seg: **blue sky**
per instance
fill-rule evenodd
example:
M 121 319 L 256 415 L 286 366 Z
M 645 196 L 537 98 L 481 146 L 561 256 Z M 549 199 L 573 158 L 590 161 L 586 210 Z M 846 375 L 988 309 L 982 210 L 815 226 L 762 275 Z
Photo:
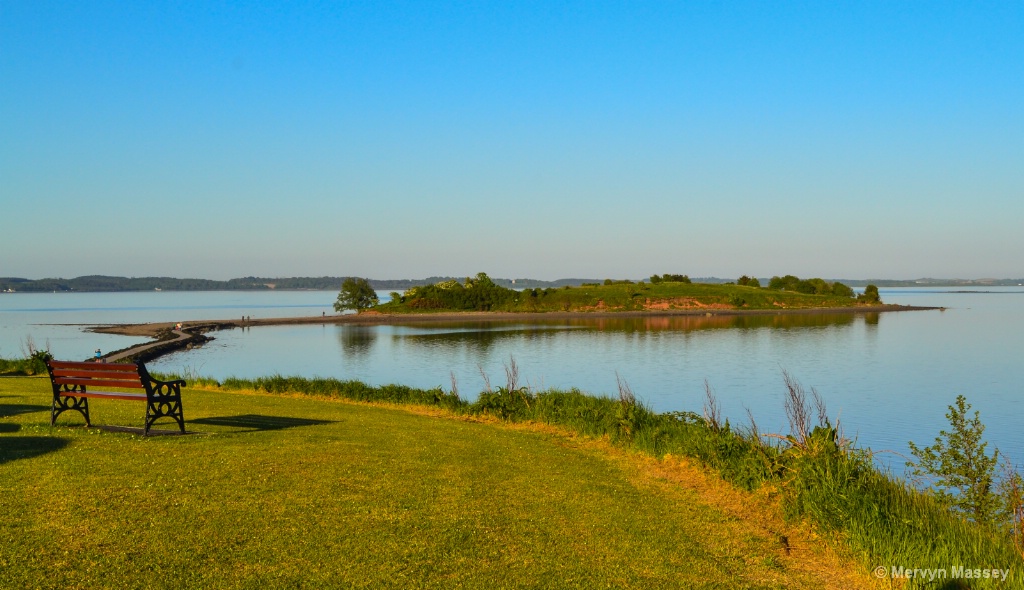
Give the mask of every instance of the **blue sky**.
M 504 277 L 642 277 L 661 271 L 720 276 L 791 274 L 837 278 L 1024 277 L 1024 2 L 771 2 L 257 3 L 0 2 L 0 276 L 48 277 L 93 274 L 200 277 L 358 275 L 384 279 L 487 273 Z

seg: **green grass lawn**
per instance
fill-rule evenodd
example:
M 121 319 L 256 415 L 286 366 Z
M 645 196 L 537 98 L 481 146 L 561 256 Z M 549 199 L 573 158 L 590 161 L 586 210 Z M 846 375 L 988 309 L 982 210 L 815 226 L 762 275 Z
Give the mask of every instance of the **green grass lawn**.
M 65 413 L 56 428 L 49 427 L 49 384 L 45 378 L 0 377 L 0 588 L 325 588 L 795 588 L 850 587 L 835 561 L 810 549 L 790 552 L 764 527 L 758 514 L 743 515 L 709 504 L 699 490 L 650 473 L 639 458 L 550 431 L 516 428 L 407 410 L 308 398 L 230 393 L 189 388 L 184 392 L 188 436 L 143 436 L 84 427 L 78 414 Z M 93 423 L 141 427 L 143 404 L 92 399 Z M 842 583 L 822 579 L 822 571 L 840 576 Z

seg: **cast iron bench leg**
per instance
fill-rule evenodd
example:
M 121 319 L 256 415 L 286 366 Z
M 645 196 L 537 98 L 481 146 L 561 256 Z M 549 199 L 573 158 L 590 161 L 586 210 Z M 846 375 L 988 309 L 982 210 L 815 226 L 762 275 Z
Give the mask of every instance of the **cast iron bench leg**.
M 72 410 L 77 411 L 83 415 L 87 426 L 91 427 L 91 423 L 89 413 L 88 398 L 73 396 L 65 396 L 55 395 L 51 407 L 51 427 L 55 425 L 56 418 L 61 414 L 66 411 Z

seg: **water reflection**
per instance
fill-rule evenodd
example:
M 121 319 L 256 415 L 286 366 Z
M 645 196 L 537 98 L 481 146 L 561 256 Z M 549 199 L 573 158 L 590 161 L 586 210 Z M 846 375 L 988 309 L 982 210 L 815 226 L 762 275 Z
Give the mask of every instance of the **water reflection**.
M 478 380 L 481 371 L 501 375 L 502 364 L 514 355 L 532 383 L 563 387 L 577 386 L 596 393 L 612 389 L 616 370 L 643 385 L 656 397 L 650 399 L 657 410 L 676 409 L 679 384 L 690 378 L 702 383 L 704 377 L 727 372 L 730 383 L 750 372 L 754 365 L 760 365 L 755 374 L 793 363 L 777 354 L 784 349 L 786 357 L 806 358 L 805 346 L 818 351 L 816 358 L 826 358 L 860 334 L 874 340 L 880 314 L 790 314 L 575 318 L 558 320 L 490 322 L 470 321 L 406 325 L 334 326 L 342 363 L 337 368 L 344 376 L 375 382 L 398 382 L 420 386 L 440 385 L 451 370 L 464 380 Z
M 343 352 L 346 357 L 366 357 L 371 351 L 377 338 L 378 331 L 375 326 L 346 325 L 338 327 L 341 328 L 337 332 L 337 338 Z
M 769 329 L 780 330 L 853 326 L 858 321 L 877 327 L 880 313 L 858 314 L 805 314 L 801 315 L 781 314 L 742 315 L 670 316 L 611 318 L 606 317 L 553 320 L 540 320 L 525 324 L 520 321 L 498 322 L 441 322 L 424 326 L 383 326 L 378 328 L 390 329 L 394 344 L 448 349 L 465 348 L 484 353 L 503 341 L 520 340 L 543 340 L 571 330 L 577 333 L 595 332 L 639 335 L 661 332 L 690 332 L 716 330 L 752 330 Z
M 484 357 L 501 342 L 520 340 L 535 341 L 574 328 L 570 326 L 526 326 L 519 324 L 511 324 L 498 326 L 493 323 L 482 323 L 474 326 L 452 325 L 414 332 L 398 331 L 392 334 L 393 343 L 397 348 L 406 345 L 412 348 L 423 347 L 440 351 L 462 349 Z
M 568 325 L 591 327 L 598 330 L 628 332 L 669 331 L 690 331 L 728 329 L 752 329 L 769 328 L 784 329 L 846 325 L 853 324 L 858 316 L 847 314 L 783 314 L 736 315 L 675 316 L 616 318 L 605 318 L 568 320 Z M 865 314 L 877 317 L 880 314 Z

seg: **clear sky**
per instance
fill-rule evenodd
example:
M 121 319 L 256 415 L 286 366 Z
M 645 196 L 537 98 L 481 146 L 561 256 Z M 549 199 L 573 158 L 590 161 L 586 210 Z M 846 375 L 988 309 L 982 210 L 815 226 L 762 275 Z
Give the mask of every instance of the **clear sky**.
M 33 278 L 94 274 L 200 277 L 360 275 L 379 279 L 486 273 L 501 277 L 643 277 L 657 271 L 732 277 L 742 274 L 874 278 L 1024 277 L 1024 2 L 361 2 L 63 2 L 0 0 L 0 275 Z

